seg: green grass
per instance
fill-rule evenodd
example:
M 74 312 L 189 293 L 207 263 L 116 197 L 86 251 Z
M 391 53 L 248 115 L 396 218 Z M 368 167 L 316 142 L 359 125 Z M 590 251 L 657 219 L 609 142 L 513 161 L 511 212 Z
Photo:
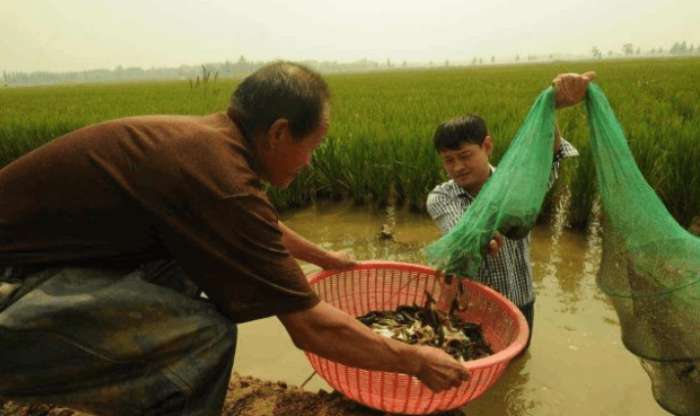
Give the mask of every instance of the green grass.
M 570 63 L 399 71 L 363 74 L 332 75 L 327 77 L 333 93 L 332 122 L 327 141 L 316 152 L 311 168 L 305 172 L 286 191 L 270 190 L 271 199 L 280 208 L 302 206 L 320 198 L 351 199 L 360 204 L 386 205 L 391 202 L 423 211 L 426 193 L 445 176 L 432 146 L 431 139 L 436 125 L 445 119 L 468 113 L 480 113 L 486 120 L 495 143 L 494 162 L 504 153 L 536 96 L 557 73 L 597 70 L 599 81 L 623 126 L 640 169 L 678 221 L 687 227 L 693 216 L 700 215 L 700 86 L 696 74 L 700 73 L 700 59 L 670 59 L 662 60 Z M 202 114 L 224 110 L 236 80 L 220 80 L 192 89 L 187 81 L 153 82 L 0 89 L 0 166 L 55 137 L 90 123 L 137 114 Z M 567 189 L 571 195 L 568 216 L 570 223 L 579 229 L 588 225 L 592 203 L 596 199 L 595 174 L 587 143 L 588 133 L 583 106 L 558 112 L 558 117 L 563 136 L 579 147 L 583 157 L 564 162 L 559 184 L 545 202 L 545 211 L 550 211 L 558 199 L 556 194 Z

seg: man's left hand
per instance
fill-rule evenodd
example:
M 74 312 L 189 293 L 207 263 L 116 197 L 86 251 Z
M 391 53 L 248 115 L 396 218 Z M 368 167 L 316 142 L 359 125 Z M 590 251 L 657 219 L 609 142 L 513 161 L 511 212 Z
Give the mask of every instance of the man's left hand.
M 499 252 L 501 248 L 504 244 L 504 238 L 500 233 L 496 232 L 493 237 L 489 242 L 489 243 L 487 247 L 487 252 L 489 255 L 494 256 Z
M 588 84 L 596 77 L 596 73 L 594 71 L 590 71 L 583 74 L 570 73 L 560 74 L 555 77 L 553 81 L 553 85 L 556 91 L 555 100 L 556 109 L 574 105 L 582 101 L 585 97 Z

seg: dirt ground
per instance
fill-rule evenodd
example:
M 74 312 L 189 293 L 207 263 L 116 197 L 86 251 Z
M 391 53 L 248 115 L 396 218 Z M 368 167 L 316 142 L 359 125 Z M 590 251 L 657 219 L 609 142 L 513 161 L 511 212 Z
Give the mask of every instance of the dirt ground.
M 328 392 L 321 390 L 317 393 L 305 391 L 296 386 L 290 386 L 282 382 L 266 381 L 251 377 L 234 374 L 230 382 L 222 416 L 384 416 L 388 414 L 365 407 L 345 398 L 337 392 Z M 88 414 L 45 404 L 28 406 L 10 402 L 4 402 L 0 400 L 0 416 L 93 416 Z M 464 413 L 456 411 L 438 414 L 442 416 L 460 416 Z

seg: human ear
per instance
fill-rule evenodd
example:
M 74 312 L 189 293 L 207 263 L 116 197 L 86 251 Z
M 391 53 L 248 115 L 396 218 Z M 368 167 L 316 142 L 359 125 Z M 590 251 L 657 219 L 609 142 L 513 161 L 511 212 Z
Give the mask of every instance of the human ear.
M 272 148 L 279 146 L 290 134 L 289 127 L 289 123 L 287 119 L 281 118 L 274 121 L 268 130 L 267 137 L 269 146 Z
M 493 143 L 492 139 L 488 134 L 484 139 L 483 144 L 482 142 L 482 147 L 488 156 L 491 156 L 493 149 Z

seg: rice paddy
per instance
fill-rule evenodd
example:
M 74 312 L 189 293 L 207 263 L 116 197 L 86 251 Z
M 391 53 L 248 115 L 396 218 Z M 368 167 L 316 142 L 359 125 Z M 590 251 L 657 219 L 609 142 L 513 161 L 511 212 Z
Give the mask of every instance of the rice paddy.
M 326 141 L 316 152 L 312 165 L 286 190 L 270 190 L 270 197 L 279 209 L 306 205 L 317 199 L 351 199 L 357 203 L 381 206 L 391 204 L 420 211 L 425 208 L 425 197 L 431 188 L 445 178 L 431 139 L 435 128 L 442 120 L 467 113 L 478 113 L 485 118 L 495 143 L 493 161 L 496 165 L 538 93 L 560 72 L 598 71 L 598 84 L 603 88 L 625 130 L 630 146 L 642 173 L 681 225 L 688 226 L 700 210 L 700 58 L 566 63 L 411 70 L 326 76 L 333 94 L 331 128 Z M 186 81 L 92 84 L 0 89 L 0 167 L 57 136 L 90 123 L 137 114 L 203 114 L 224 110 L 237 80 L 218 79 L 195 87 Z M 573 228 L 584 228 L 589 224 L 596 197 L 594 170 L 588 144 L 588 131 L 584 106 L 559 111 L 558 120 L 563 136 L 578 148 L 582 157 L 564 162 L 559 181 L 546 200 L 543 212 L 550 213 L 562 206 Z

